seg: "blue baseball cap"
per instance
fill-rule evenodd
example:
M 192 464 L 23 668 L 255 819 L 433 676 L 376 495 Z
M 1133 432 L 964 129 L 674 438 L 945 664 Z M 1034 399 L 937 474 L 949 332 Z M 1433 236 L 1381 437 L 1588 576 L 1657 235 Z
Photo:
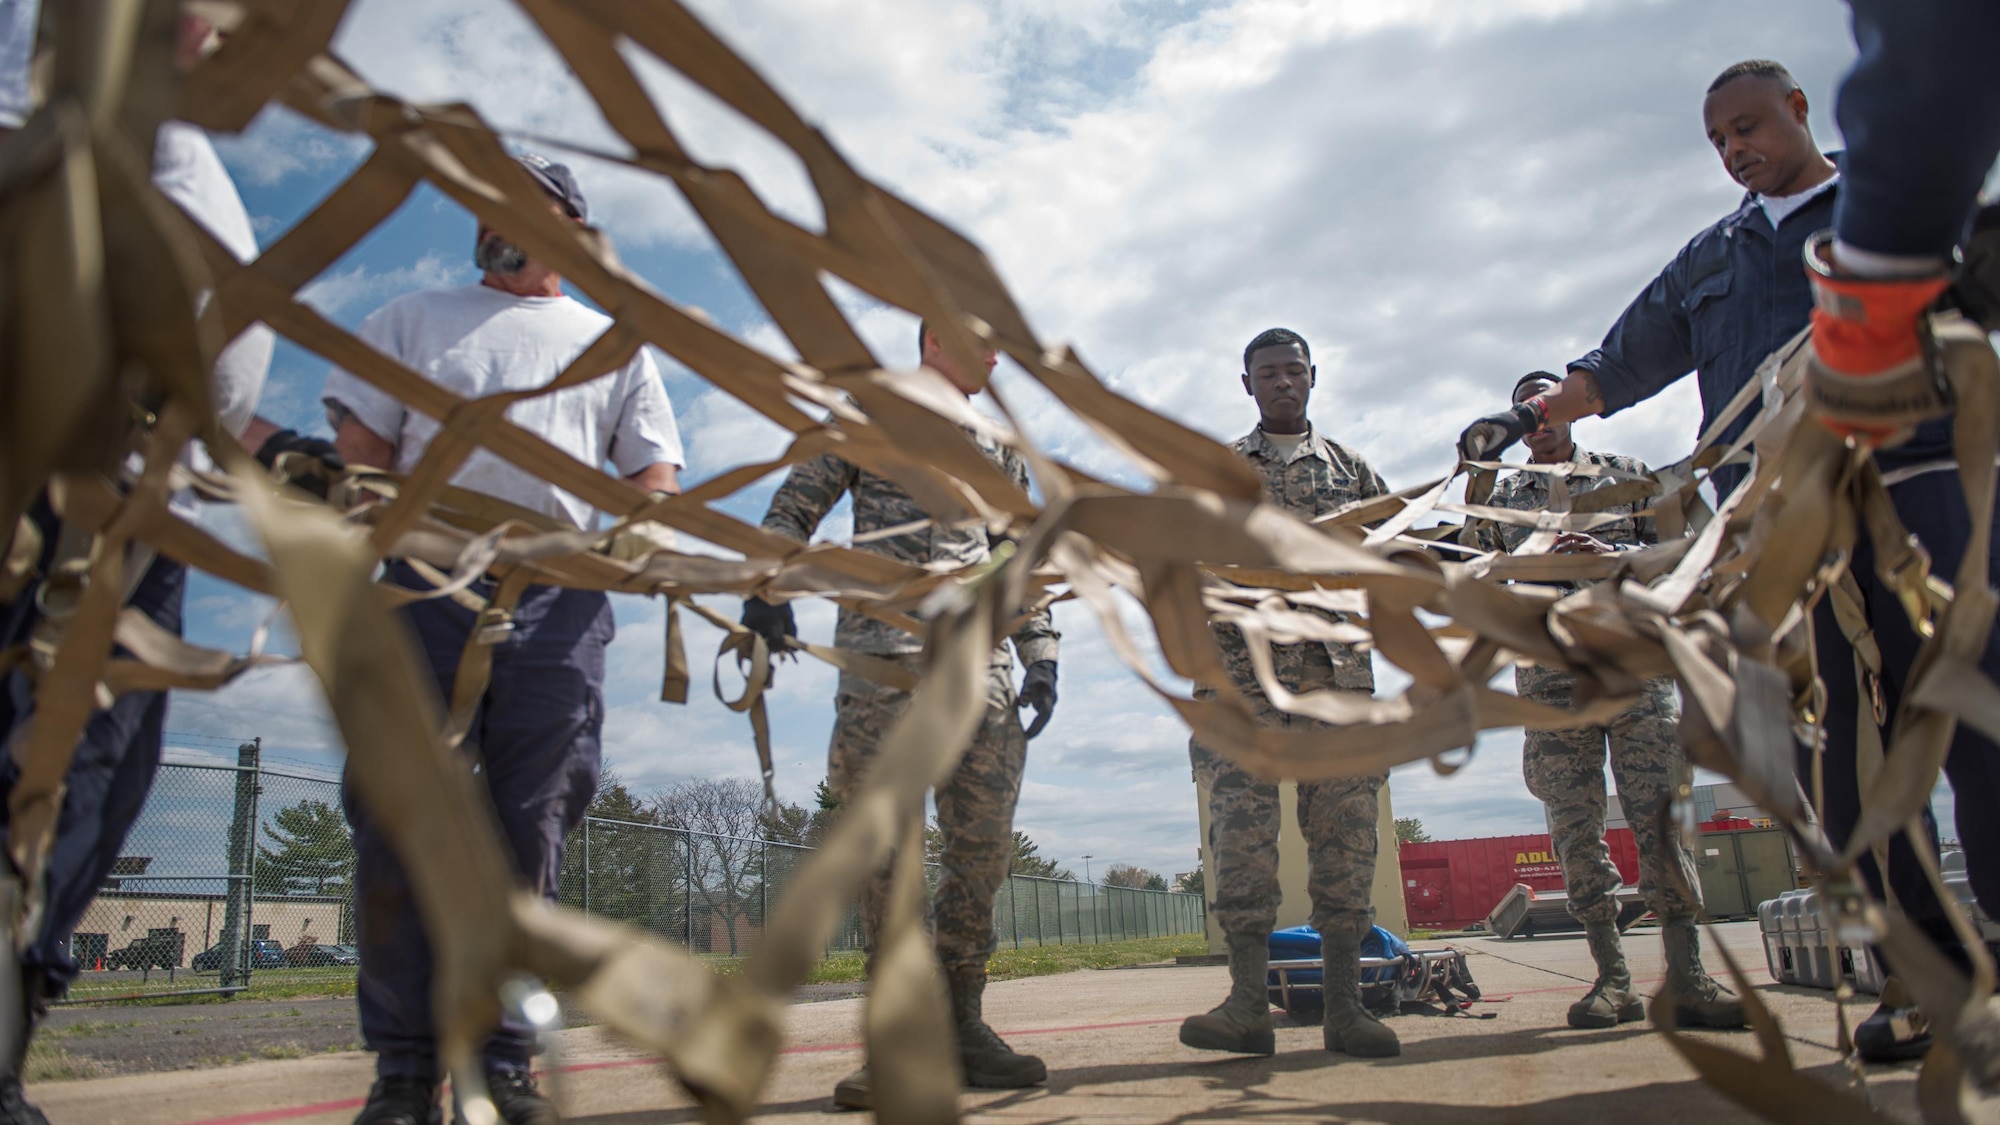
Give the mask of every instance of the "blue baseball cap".
M 566 165 L 554 163 L 534 152 L 515 153 L 515 158 L 550 196 L 560 203 L 579 221 L 588 221 L 587 203 L 574 175 Z

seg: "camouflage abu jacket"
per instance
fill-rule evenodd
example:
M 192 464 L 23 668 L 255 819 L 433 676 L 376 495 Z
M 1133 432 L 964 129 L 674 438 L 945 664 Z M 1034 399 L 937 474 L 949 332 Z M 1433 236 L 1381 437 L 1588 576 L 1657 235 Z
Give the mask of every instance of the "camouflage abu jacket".
M 1540 473 L 1514 472 L 1496 483 L 1489 504 L 1494 507 L 1520 511 L 1544 511 L 1550 507 L 1551 477 Z M 1516 687 L 1520 694 L 1560 700 L 1566 706 L 1572 678 L 1568 673 L 1524 663 L 1516 667 Z M 1636 548 L 1657 544 L 1657 529 L 1652 520 L 1627 518 L 1597 529 L 1591 535 L 1617 548 Z M 1532 528 L 1481 521 L 1477 546 L 1485 550 L 1516 550 L 1533 532 Z M 1635 474 L 1648 473 L 1648 467 L 1637 458 L 1594 452 L 1574 446 L 1570 462 L 1581 465 L 1600 465 Z M 1568 485 L 1572 498 L 1618 482 L 1610 477 L 1571 477 Z M 1629 516 L 1639 507 L 1632 502 L 1608 506 L 1604 511 Z
M 1496 483 L 1489 504 L 1493 507 L 1519 511 L 1542 511 L 1550 508 L 1551 478 L 1543 473 L 1513 472 Z M 1624 519 L 1592 531 L 1593 536 L 1617 548 L 1635 548 L 1657 544 L 1657 532 L 1651 519 Z M 1533 528 L 1484 522 L 1480 526 L 1480 549 L 1514 551 L 1532 534 Z M 1572 464 L 1604 466 L 1631 474 L 1647 474 L 1647 465 L 1635 458 L 1589 451 L 1573 445 Z M 1571 477 L 1568 486 L 1572 497 L 1619 482 L 1613 477 Z M 1630 516 L 1639 506 L 1630 502 L 1606 507 L 1605 512 Z
M 1305 519 L 1328 514 L 1356 501 L 1384 495 L 1390 491 L 1380 475 L 1359 455 L 1322 435 L 1312 426 L 1301 444 L 1288 457 L 1258 428 L 1231 444 L 1231 449 L 1251 464 L 1263 479 L 1265 500 Z M 1272 646 L 1272 657 L 1279 680 L 1294 691 L 1325 687 L 1372 692 L 1374 685 L 1370 657 L 1342 643 L 1307 643 Z M 1245 691 L 1256 691 L 1256 680 L 1241 633 L 1232 626 L 1216 625 L 1216 635 L 1234 682 Z
M 801 542 L 807 542 L 844 493 L 852 493 L 855 536 L 931 519 L 900 485 L 829 453 L 793 467 L 775 494 L 761 527 Z M 954 528 L 930 525 L 856 544 L 856 548 L 918 566 L 940 563 L 954 567 L 985 562 L 990 556 L 989 534 L 982 527 Z M 906 631 L 842 607 L 839 611 L 835 645 L 873 654 L 919 653 L 923 641 Z M 1058 637 L 1049 612 L 1045 610 L 1032 615 L 1011 638 L 1023 664 L 1058 659 Z M 968 432 L 968 436 L 1025 491 L 1029 485 L 1025 459 L 984 435 Z M 1005 645 L 995 647 L 994 664 L 1002 667 L 1010 662 Z

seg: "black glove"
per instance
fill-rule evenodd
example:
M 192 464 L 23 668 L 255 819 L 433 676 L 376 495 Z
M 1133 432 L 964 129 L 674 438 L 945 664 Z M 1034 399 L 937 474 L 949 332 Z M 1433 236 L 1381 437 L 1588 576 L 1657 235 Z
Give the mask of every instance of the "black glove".
M 295 454 L 318 462 L 302 468 L 294 467 L 287 479 L 296 487 L 324 499 L 334 475 L 346 469 L 345 461 L 331 440 L 301 435 L 290 428 L 271 434 L 256 452 L 255 458 L 268 469 L 274 469 L 280 455 Z
M 1017 708 L 1035 708 L 1035 717 L 1025 732 L 1025 738 L 1031 740 L 1043 730 L 1051 719 L 1057 700 L 1057 661 L 1043 660 L 1032 663 L 1027 667 L 1017 702 Z
M 1545 420 L 1537 407 L 1523 402 L 1504 412 L 1489 415 L 1474 422 L 1462 432 L 1459 442 L 1459 453 L 1466 461 L 1488 461 L 1499 455 L 1526 435 L 1541 430 Z
M 2000 204 L 1986 204 L 1976 214 L 1970 234 L 1961 248 L 1962 261 L 1948 294 L 1949 303 L 1989 331 L 2000 331 Z
M 774 604 L 754 596 L 744 599 L 741 624 L 764 638 L 772 656 L 789 655 L 787 640 L 798 636 L 794 612 L 790 603 Z

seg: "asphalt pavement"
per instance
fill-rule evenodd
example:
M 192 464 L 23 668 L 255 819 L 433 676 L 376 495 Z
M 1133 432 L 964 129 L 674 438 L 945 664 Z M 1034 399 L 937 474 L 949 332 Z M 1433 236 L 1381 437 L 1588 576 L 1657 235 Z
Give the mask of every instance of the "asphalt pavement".
M 1470 1015 L 1406 1014 L 1390 1021 L 1405 1045 L 1400 1058 L 1365 1061 L 1325 1053 L 1318 1028 L 1282 1020 L 1275 1057 L 1249 1058 L 1189 1050 L 1175 1039 L 1180 1018 L 1216 1003 L 1227 989 L 1226 969 L 1204 966 L 1091 971 L 994 983 L 987 995 L 987 1018 L 1019 1048 L 1047 1059 L 1049 1084 L 1029 1091 L 967 1091 L 961 1105 L 968 1120 L 1022 1122 L 1171 1122 L 1220 1120 L 1551 1125 L 1570 1122 L 1693 1122 L 1722 1125 L 1759 1119 L 1704 1084 L 1664 1039 L 1641 1022 L 1606 1031 L 1571 1031 L 1563 1015 L 1593 973 L 1580 935 L 1509 941 L 1478 937 L 1418 944 L 1421 949 L 1452 943 L 1465 951 L 1484 997 Z M 342 1125 L 351 1120 L 370 1079 L 371 1059 L 358 1051 L 30 1085 L 55 1125 Z M 658 1064 L 593 1026 L 558 1033 L 552 1087 L 571 1123 L 605 1125 L 698 1121 L 701 1115 Z M 786 1046 L 764 1089 L 760 1117 L 782 1122 L 819 1121 L 829 1110 L 832 1083 L 860 1063 L 861 998 L 796 1005 L 788 1011 Z M 1784 1028 L 1787 1047 L 1799 1069 L 1829 1084 L 1844 1083 L 1832 994 L 1771 984 L 1754 924 L 1732 924 L 1710 931 L 1735 952 Z M 1888 1122 L 1915 1122 L 1914 1065 L 1869 1068 L 1867 1094 Z M 1626 940 L 1641 991 L 1655 989 L 1664 969 L 1656 931 L 1637 929 Z M 1755 1052 L 1754 1038 L 1746 1032 L 1704 1032 L 1699 1039 L 1736 1052 Z M 258 1026 L 283 1035 L 300 1009 Z M 1850 1022 L 1866 1014 L 1874 1000 L 1860 996 L 1848 1005 Z

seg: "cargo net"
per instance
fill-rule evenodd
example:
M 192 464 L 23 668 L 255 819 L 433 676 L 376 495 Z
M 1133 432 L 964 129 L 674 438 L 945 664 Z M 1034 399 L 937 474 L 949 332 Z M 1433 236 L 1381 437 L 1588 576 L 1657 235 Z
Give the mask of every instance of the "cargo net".
M 68 0 L 54 12 L 52 87 L 0 159 L 6 363 L 0 379 L 0 527 L 12 529 L 4 573 L 18 592 L 42 547 L 22 513 L 45 493 L 63 521 L 36 645 L 8 657 L 36 675 L 35 718 L 12 733 L 11 924 L 31 933 L 66 764 L 91 707 L 123 690 L 212 689 L 267 657 L 198 649 L 120 605 L 138 569 L 155 552 L 284 601 L 344 737 L 355 784 L 411 871 L 435 951 L 437 1035 L 472 1125 L 492 1125 L 476 1051 L 524 980 L 552 981 L 662 1062 L 716 1122 L 747 1117 L 780 1047 L 781 1012 L 864 879 L 893 856 L 892 905 L 865 1020 L 877 1112 L 885 1122 L 953 1119 L 958 1095 L 942 982 L 921 923 L 923 792 L 949 772 L 980 718 L 988 656 L 1024 608 L 1072 598 L 1096 612 L 1121 659 L 1212 748 L 1263 777 L 1321 780 L 1427 759 L 1446 773 L 1482 729 L 1599 724 L 1632 703 L 1647 678 L 1673 675 L 1688 700 L 1680 731 L 1691 761 L 1732 777 L 1792 833 L 1847 936 L 1881 943 L 1939 1034 L 1919 1089 L 1931 1120 L 1958 1120 L 1972 1073 L 1993 1067 L 1992 962 L 1962 915 L 1972 979 L 1951 967 L 1895 907 L 1866 898 L 1853 863 L 1911 824 L 1928 798 L 1957 723 L 2000 737 L 2000 692 L 1975 666 L 1995 611 L 1986 576 L 1994 482 L 1996 361 L 1985 335 L 1950 317 L 1934 324 L 1939 369 L 1958 397 L 1958 462 L 1976 528 L 1959 574 L 1942 581 L 1897 521 L 1874 463 L 1804 418 L 1801 340 L 1774 356 L 1686 463 L 1570 496 L 1567 478 L 1611 469 L 1549 466 L 1554 511 L 1527 514 L 1486 506 L 1492 463 L 1308 522 L 1261 502 L 1258 477 L 1219 443 L 1109 391 L 1071 352 L 1040 341 L 978 247 L 861 175 L 752 68 L 672 0 L 518 0 L 630 147 L 629 164 L 677 186 L 797 353 L 793 362 L 757 349 L 624 270 L 604 237 L 558 219 L 495 133 L 464 105 L 410 105 L 372 89 L 328 49 L 345 4 L 207 3 L 234 28 L 225 46 L 184 78 L 172 66 L 175 3 Z M 374 569 L 388 555 L 420 561 L 462 601 L 474 576 L 500 575 L 489 617 L 528 581 L 662 596 L 731 630 L 723 649 L 749 670 L 737 707 L 763 735 L 764 642 L 688 600 L 699 593 L 830 599 L 928 638 L 920 681 L 852 652 L 802 645 L 812 655 L 915 691 L 838 826 L 776 903 L 766 943 L 734 978 L 716 975 L 685 950 L 514 890 L 502 841 L 453 748 L 484 651 L 471 645 L 454 713 L 441 719 Z M 468 401 L 429 383 L 300 303 L 298 292 L 427 182 L 555 269 L 615 318 L 615 326 L 544 389 Z M 323 504 L 264 470 L 215 423 L 205 376 L 219 347 L 257 320 L 445 425 L 412 473 L 353 472 Z M 660 499 L 571 458 L 503 416 L 509 405 L 610 371 L 649 344 L 795 434 L 785 455 Z M 1926 642 L 1852 842 L 1836 852 L 1814 825 L 1792 750 L 1817 721 L 1817 677 L 1808 636 L 1812 605 L 1829 597 L 1869 651 L 1844 565 L 1864 533 Z M 168 113 L 214 130 L 238 131 L 272 102 L 374 143 L 370 158 L 262 256 L 242 266 L 148 184 L 152 132 Z M 712 503 L 777 469 L 827 451 L 900 483 L 939 523 L 982 524 L 1012 545 L 983 565 L 942 574 L 841 545 L 802 546 L 719 512 Z M 1145 473 L 1145 489 L 1106 484 L 1037 451 L 997 395 L 998 420 L 975 411 L 933 371 L 885 369 L 825 291 L 823 274 L 925 318 L 964 371 L 996 347 Z M 648 52 L 741 113 L 801 159 L 825 212 L 823 233 L 780 219 L 733 172 L 695 162 L 641 88 L 625 49 Z M 1840 1089 L 1794 1070 L 1779 1028 L 1733 961 L 1728 966 L 1755 1026 L 1755 1056 L 1676 1034 L 1664 992 L 1652 1019 L 1705 1078 L 1776 1121 L 1880 1121 L 1857 1077 Z M 1285 690 L 1272 674 L 1270 644 L 1312 641 L 1365 645 L 1412 677 L 1395 698 Z M 477 447 L 557 485 L 615 519 L 605 531 L 570 531 L 447 483 Z M 1614 503 L 1641 503 L 1660 528 L 1660 545 L 1609 557 L 1547 555 L 1555 535 L 1607 523 Z M 240 508 L 263 542 L 264 558 L 240 553 L 167 509 L 168 494 L 185 485 Z M 1240 628 L 1265 695 L 1313 724 L 1263 728 L 1225 670 L 1210 622 Z M 1533 528 L 1512 554 L 1440 554 L 1423 526 L 1446 514 Z M 1577 676 L 1579 707 L 1553 710 L 1488 685 L 1524 659 Z M 1126 595 L 1143 605 L 1167 666 L 1209 691 L 1190 699 L 1154 674 L 1117 611 Z M 1756 454 L 1751 478 L 1712 513 L 1695 490 L 1716 465 Z M 1028 460 L 1039 504 L 967 440 L 989 434 Z M 689 666 L 670 624 L 667 697 L 685 696 Z M 192 439 L 206 444 L 220 470 L 192 475 L 178 457 Z M 663 527 L 720 547 L 727 558 L 678 552 Z M 1726 445 L 1715 436 L 1747 412 L 1749 427 Z

